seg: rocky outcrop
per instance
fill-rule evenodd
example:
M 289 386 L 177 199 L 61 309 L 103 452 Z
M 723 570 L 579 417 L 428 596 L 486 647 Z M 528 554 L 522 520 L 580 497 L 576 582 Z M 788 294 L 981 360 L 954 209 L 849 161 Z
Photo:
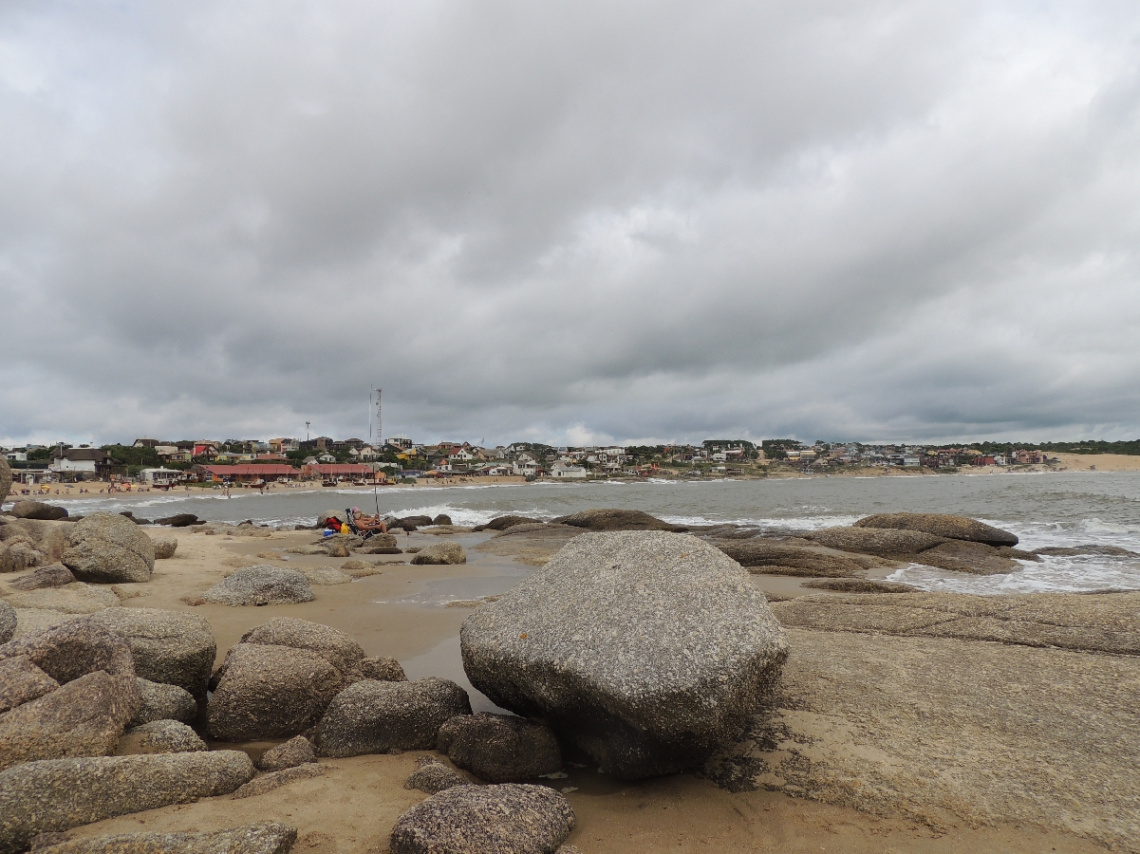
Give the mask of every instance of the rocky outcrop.
M 1011 533 L 967 517 L 948 514 L 892 513 L 868 516 L 855 522 L 855 526 L 863 528 L 894 529 L 924 532 L 949 539 L 962 540 L 984 543 L 993 546 L 1016 546 L 1019 542 L 1017 536 Z
M 155 720 L 135 727 L 127 731 L 119 741 L 117 752 L 121 754 L 139 754 L 176 753 L 206 751 L 208 747 L 191 727 L 179 721 L 171 720 Z
M 452 541 L 445 541 L 422 548 L 410 561 L 412 565 L 454 565 L 466 563 L 466 554 L 463 548 L 459 543 Z
M 712 544 L 742 566 L 759 573 L 823 577 L 861 577 L 867 569 L 890 564 L 885 559 L 831 549 L 797 538 L 778 539 L 762 538 L 753 538 L 744 540 L 715 540 Z
M 144 679 L 178 686 L 197 698 L 204 698 L 216 651 L 216 643 L 208 620 L 197 615 L 161 609 L 114 607 L 90 616 L 89 622 L 125 639 L 130 647 L 137 674 Z
M 262 565 L 240 569 L 204 593 L 202 598 L 211 603 L 238 606 L 300 603 L 313 601 L 315 597 L 308 581 L 302 573 L 292 570 Z
M 356 667 L 356 673 L 359 679 L 364 679 L 382 681 L 408 681 L 402 667 L 396 659 L 389 657 L 372 657 L 361 660 Z
M 510 557 L 519 562 L 533 566 L 543 566 L 570 540 L 584 533 L 583 529 L 565 525 L 536 523 L 520 523 L 504 530 L 485 542 L 472 546 L 475 550 L 506 557 Z
M 19 519 L 26 519 L 46 521 L 58 521 L 68 517 L 68 511 L 64 508 L 33 500 L 22 500 L 16 502 L 9 514 Z
M 46 565 L 60 560 L 69 545 L 69 536 L 75 525 L 70 522 L 49 522 L 25 519 L 12 521 L 0 527 L 0 571 L 16 571 L 20 569 Z M 6 552 L 16 544 L 12 541 L 20 543 L 28 555 L 19 560 L 14 556 L 6 556 Z
M 303 736 L 299 735 L 265 752 L 255 762 L 256 767 L 262 772 L 274 772 L 317 762 L 315 751 L 311 742 Z
M 19 591 L 28 591 L 46 588 L 63 587 L 76 581 L 75 576 L 62 564 L 56 563 L 45 566 L 40 566 L 28 575 L 16 579 L 8 584 L 11 589 Z
M 62 557 L 62 562 L 80 580 L 100 583 L 145 582 L 150 580 L 154 565 L 154 548 L 152 540 L 131 521 L 118 514 L 99 512 L 86 517 L 75 523 L 69 535 L 69 545 Z
M 801 538 L 828 548 L 902 560 L 947 542 L 946 538 L 922 531 L 890 528 L 860 527 L 833 527 L 801 533 Z
M 738 733 L 767 697 L 788 652 L 785 635 L 745 570 L 718 550 L 691 536 L 654 532 L 586 534 L 573 540 L 544 568 L 494 602 L 481 606 L 465 620 L 460 634 L 464 668 L 472 683 L 496 703 L 521 715 L 544 719 L 562 739 L 585 753 L 607 773 L 628 779 L 670 773 L 692 767 Z
M 89 837 L 36 845 L 34 851 L 38 854 L 104 854 L 108 852 L 123 852 L 131 854 L 234 854 L 288 854 L 297 838 L 297 829 L 277 822 L 267 822 L 225 830 L 201 833 L 136 833 Z
M 140 708 L 130 722 L 134 726 L 161 720 L 173 720 L 185 723 L 191 723 L 196 719 L 198 712 L 198 705 L 195 699 L 190 693 L 175 685 L 159 683 L 139 678 L 138 683 L 141 700 Z
M 0 459 L 0 503 L 3 503 L 7 497 L 11 487 L 12 481 L 12 473 L 6 459 Z
M 72 584 L 56 588 L 45 588 L 13 594 L 8 600 L 13 607 L 52 610 L 67 614 L 91 614 L 119 605 L 120 600 L 111 590 L 105 587 L 76 582 Z
M 547 787 L 530 785 L 504 784 L 488 786 L 458 786 L 439 792 L 407 811 L 397 819 L 391 834 L 390 846 L 392 854 L 500 854 L 507 852 L 526 854 L 541 854 L 554 851 L 569 834 L 575 824 L 575 815 L 565 796 Z
M 200 524 L 202 521 L 195 514 L 183 513 L 154 520 L 156 524 L 179 528 L 180 527 L 188 527 Z
M 107 818 L 229 793 L 253 777 L 256 772 L 247 754 L 237 751 L 213 751 L 190 753 L 60 759 L 24 763 L 0 773 L 0 854 L 14 854 L 27 848 L 32 838 L 40 833 L 61 831 Z
M 49 556 L 43 551 L 28 537 L 18 536 L 0 542 L 0 572 L 6 573 L 19 572 L 27 569 L 44 565 L 49 561 Z
M 551 524 L 560 524 L 592 531 L 659 531 L 684 532 L 686 528 L 668 523 L 642 511 L 611 508 L 597 508 L 559 517 L 551 520 Z
M 453 524 L 452 518 L 446 514 L 439 514 L 431 520 L 431 524 L 434 526 L 452 526 Z
M 459 767 L 470 771 L 482 780 L 492 783 L 522 782 L 560 771 L 562 767 L 561 751 L 553 731 L 545 725 L 514 716 L 480 713 L 452 718 L 440 727 L 437 738 L 437 749 Z
M 70 681 L 36 699 L 18 706 L 0 716 L 0 770 L 27 761 L 67 757 L 108 755 L 113 752 L 128 721 L 137 713 L 140 703 L 137 686 L 99 670 Z
M 223 665 L 221 677 L 207 707 L 207 731 L 211 738 L 223 741 L 238 741 L 292 737 L 306 730 L 318 721 L 331 700 L 344 687 L 345 679 L 323 656 L 310 650 L 274 645 L 239 643 L 230 650 Z
M 913 556 L 915 562 L 948 570 L 972 574 L 985 575 L 1008 573 L 1018 568 L 1018 563 L 994 547 L 983 543 L 961 540 L 949 540 L 933 548 L 925 550 Z
M 264 774 L 245 784 L 232 794 L 234 799 L 259 796 L 267 793 L 296 780 L 313 778 L 325 774 L 327 770 L 326 766 L 315 764 L 308 764 Z
M 66 683 L 96 671 L 103 671 L 112 676 L 129 682 L 128 690 L 136 690 L 134 661 L 126 641 L 103 628 L 91 624 L 87 618 L 64 623 L 33 634 L 18 638 L 0 646 L 0 661 L 23 656 L 61 684 Z
M 404 788 L 421 791 L 431 795 L 456 786 L 470 785 L 471 781 L 457 771 L 443 763 L 433 756 L 421 756 L 416 763 L 416 769 L 405 782 Z
M 162 536 L 157 536 L 152 538 L 154 546 L 155 559 L 160 560 L 171 559 L 176 552 L 178 545 L 178 541 L 176 537 Z
M 542 520 L 524 516 L 508 514 L 494 518 L 486 524 L 474 526 L 473 531 L 478 532 L 485 530 L 502 531 L 519 524 L 543 524 Z
M 319 755 L 336 758 L 372 753 L 384 753 L 394 749 L 434 749 L 440 726 L 455 715 L 471 714 L 469 698 L 463 689 L 449 680 L 432 677 L 412 682 L 384 682 L 368 680 L 357 682 L 338 694 L 329 705 L 316 730 L 315 739 Z

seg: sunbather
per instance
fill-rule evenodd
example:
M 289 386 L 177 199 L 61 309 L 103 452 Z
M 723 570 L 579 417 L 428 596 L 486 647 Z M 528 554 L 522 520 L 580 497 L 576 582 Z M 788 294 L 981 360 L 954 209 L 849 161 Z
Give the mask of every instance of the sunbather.
M 354 526 L 362 533 L 367 532 L 373 532 L 388 533 L 388 528 L 386 522 L 378 515 L 372 516 L 364 514 L 357 508 L 352 508 L 351 512 Z

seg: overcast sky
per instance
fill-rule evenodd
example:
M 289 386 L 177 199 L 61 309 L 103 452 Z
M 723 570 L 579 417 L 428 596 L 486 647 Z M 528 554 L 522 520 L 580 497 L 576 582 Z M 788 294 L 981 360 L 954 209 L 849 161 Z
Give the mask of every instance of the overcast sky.
M 1140 5 L 1123 2 L 937 2 L 854 0 L 767 2 L 387 2 L 352 0 L 175 3 L 0 0 L 0 443 L 299 436 L 368 437 L 370 387 L 384 387 L 384 435 L 494 443 L 525 440 L 562 444 L 794 436 L 802 439 L 1137 438 L 1140 426 Z

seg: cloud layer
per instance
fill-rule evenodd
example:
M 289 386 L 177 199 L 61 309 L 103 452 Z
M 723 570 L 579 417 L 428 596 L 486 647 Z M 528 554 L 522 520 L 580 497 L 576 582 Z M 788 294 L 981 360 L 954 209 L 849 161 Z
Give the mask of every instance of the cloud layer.
M 364 435 L 370 386 L 385 387 L 385 433 L 478 441 L 697 440 L 713 434 L 815 438 L 1134 437 L 1140 428 L 1140 215 L 1140 71 L 1135 60 L 1140 18 L 1131 4 L 820 2 L 794 4 L 363 2 L 322 3 L 12 3 L 0 7 L 0 295 L 5 324 L 0 374 L 0 442 L 299 435 L 310 420 L 314 434 Z

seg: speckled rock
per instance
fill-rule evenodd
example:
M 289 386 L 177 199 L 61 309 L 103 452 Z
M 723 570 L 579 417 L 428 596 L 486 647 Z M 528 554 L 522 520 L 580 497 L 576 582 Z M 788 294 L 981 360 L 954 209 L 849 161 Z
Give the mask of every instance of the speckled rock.
M 0 714 L 8 711 L 13 708 L 37 699 L 55 690 L 60 685 L 26 657 L 22 655 L 0 661 Z
M 714 545 L 733 560 L 755 572 L 789 575 L 831 577 L 862 577 L 866 569 L 886 564 L 886 559 L 828 548 L 799 538 L 778 539 L 758 537 L 744 540 L 732 539 L 711 541 Z
M 46 521 L 56 521 L 67 518 L 69 514 L 65 508 L 33 500 L 20 500 L 15 503 L 9 514 L 20 519 L 28 519 Z
M 394 750 L 435 748 L 439 727 L 453 716 L 472 713 L 467 692 L 452 681 L 433 677 L 412 682 L 387 682 L 364 680 L 351 685 L 334 698 L 316 730 L 315 740 L 319 755 L 327 757 L 344 757 L 370 753 L 382 753 Z
M 293 570 L 270 566 L 261 565 L 239 569 L 202 595 L 207 602 L 236 606 L 300 603 L 313 601 L 315 597 L 308 581 L 302 573 Z
M 137 525 L 119 514 L 99 512 L 86 517 L 75 523 L 69 534 L 69 546 L 63 554 L 62 561 L 79 580 L 101 583 L 140 582 L 149 581 L 154 569 L 154 548 L 152 540 Z
M 390 844 L 392 854 L 546 854 L 557 848 L 574 827 L 575 815 L 565 796 L 547 787 L 515 784 L 485 786 L 457 786 L 433 795 L 400 816 L 393 827 Z
M 89 622 L 90 617 L 70 621 L 33 634 L 18 638 L 0 646 L 0 660 L 26 655 L 32 662 L 61 684 L 98 670 L 129 680 L 134 686 L 136 673 L 130 647 L 123 638 Z
M 404 788 L 421 791 L 431 795 L 456 786 L 471 785 L 471 781 L 454 769 L 446 765 L 433 756 L 421 756 L 416 763 L 416 769 L 405 781 Z
M 353 580 L 351 576 L 332 567 L 317 567 L 300 570 L 311 585 L 322 586 L 332 586 L 349 583 Z
M 108 755 L 113 752 L 127 723 L 137 711 L 140 703 L 138 692 L 133 679 L 128 682 L 101 671 L 95 671 L 66 683 L 36 699 L 18 706 L 0 716 L 0 770 L 26 761 L 67 757 Z
M 412 565 L 454 565 L 466 563 L 466 554 L 463 548 L 459 543 L 452 541 L 446 541 L 422 548 L 411 560 Z
M 46 588 L 63 587 L 76 581 L 75 576 L 62 564 L 56 563 L 50 565 L 38 567 L 30 574 L 9 582 L 9 586 L 14 590 L 23 591 L 28 591 Z
M 141 698 L 140 708 L 130 723 L 135 726 L 162 720 L 173 720 L 191 724 L 197 717 L 198 705 L 195 699 L 190 693 L 175 685 L 154 682 L 140 677 L 137 681 Z
M 138 675 L 150 681 L 176 685 L 199 699 L 204 697 L 216 654 L 216 644 L 209 622 L 199 615 L 163 609 L 116 607 L 91 615 L 89 622 L 125 639 L 130 646 Z
M 124 733 L 116 749 L 119 754 L 143 754 L 192 752 L 209 750 L 207 746 L 192 728 L 182 722 L 174 720 L 156 720 L 135 727 Z
M 155 560 L 171 559 L 175 554 L 178 546 L 178 542 L 177 538 L 168 536 L 156 536 L 152 538 L 154 544 Z
M 316 755 L 312 743 L 303 736 L 299 735 L 265 752 L 255 762 L 256 767 L 262 772 L 274 772 L 316 762 Z
M 366 679 L 381 681 L 407 681 L 406 675 L 402 667 L 395 658 L 387 657 L 372 657 L 361 660 L 356 666 L 356 680 Z
M 28 762 L 0 773 L 0 854 L 14 854 L 25 849 L 36 834 L 59 831 L 117 816 L 229 793 L 252 778 L 256 772 L 247 754 L 239 751 L 210 751 L 188 753 L 60 759 Z
M 349 675 L 366 656 L 361 645 L 344 632 L 326 625 L 289 617 L 275 617 L 247 632 L 241 639 L 242 643 L 284 646 L 299 649 L 307 649 L 320 655 L 342 674 Z
M 854 523 L 856 527 L 898 529 L 920 531 L 951 539 L 979 542 L 994 546 L 1016 546 L 1019 540 L 1017 536 L 1011 533 L 967 517 L 948 514 L 890 513 L 873 515 L 860 519 Z
M 118 606 L 120 601 L 113 591 L 104 586 L 93 585 L 78 582 L 61 587 L 38 589 L 11 595 L 8 600 L 14 608 L 34 608 L 58 611 L 71 614 L 92 614 L 105 609 Z
M 8 602 L 0 601 L 0 644 L 7 643 L 14 635 L 16 631 L 18 620 L 15 609 Z
M 781 670 L 788 648 L 785 634 L 745 570 L 714 547 L 692 536 L 659 532 L 587 533 L 572 540 L 542 569 L 497 600 L 479 607 L 462 623 L 461 646 L 464 668 L 472 683 L 498 705 L 526 717 L 542 718 L 566 741 L 590 756 L 605 772 L 627 779 L 671 773 L 695 766 L 738 733 L 766 699 Z
M 0 503 L 4 502 L 10 490 L 12 481 L 12 473 L 6 459 L 0 458 Z
M 946 538 L 922 531 L 901 529 L 862 527 L 852 527 L 827 528 L 801 533 L 802 538 L 829 548 L 890 558 L 906 558 L 946 542 Z
M 78 838 L 53 842 L 46 835 L 44 844 L 34 844 L 32 850 L 36 854 L 105 854 L 110 851 L 119 854 L 288 854 L 297 839 L 297 829 L 277 822 L 266 822 L 237 828 L 203 833 L 137 833 Z
M 17 572 L 44 565 L 49 561 L 49 556 L 34 543 L 31 538 L 23 536 L 14 536 L 0 543 L 0 572 L 6 573 Z
M 562 524 L 594 531 L 683 531 L 684 528 L 673 525 L 642 511 L 612 508 L 595 508 L 552 519 L 550 524 Z
M 459 767 L 470 771 L 482 780 L 493 783 L 522 782 L 562 770 L 561 751 L 553 731 L 545 725 L 514 716 L 480 713 L 452 718 L 439 728 L 436 748 Z
M 14 519 L 7 524 L 0 526 L 0 542 L 7 542 L 13 539 L 25 539 L 31 542 L 37 550 L 45 554 L 48 558 L 42 565 L 59 561 L 69 545 L 69 538 L 74 528 L 74 522 L 42 521 L 25 519 L 19 520 Z
M 238 741 L 290 737 L 299 734 L 317 722 L 333 698 L 345 685 L 345 679 L 324 657 L 310 650 L 274 645 L 239 643 L 230 650 L 223 665 L 222 675 L 207 707 L 207 732 L 213 738 L 224 741 Z
M 316 764 L 307 764 L 261 775 L 239 788 L 232 796 L 236 799 L 258 796 L 274 790 L 293 781 L 321 776 L 327 772 L 327 767 Z

